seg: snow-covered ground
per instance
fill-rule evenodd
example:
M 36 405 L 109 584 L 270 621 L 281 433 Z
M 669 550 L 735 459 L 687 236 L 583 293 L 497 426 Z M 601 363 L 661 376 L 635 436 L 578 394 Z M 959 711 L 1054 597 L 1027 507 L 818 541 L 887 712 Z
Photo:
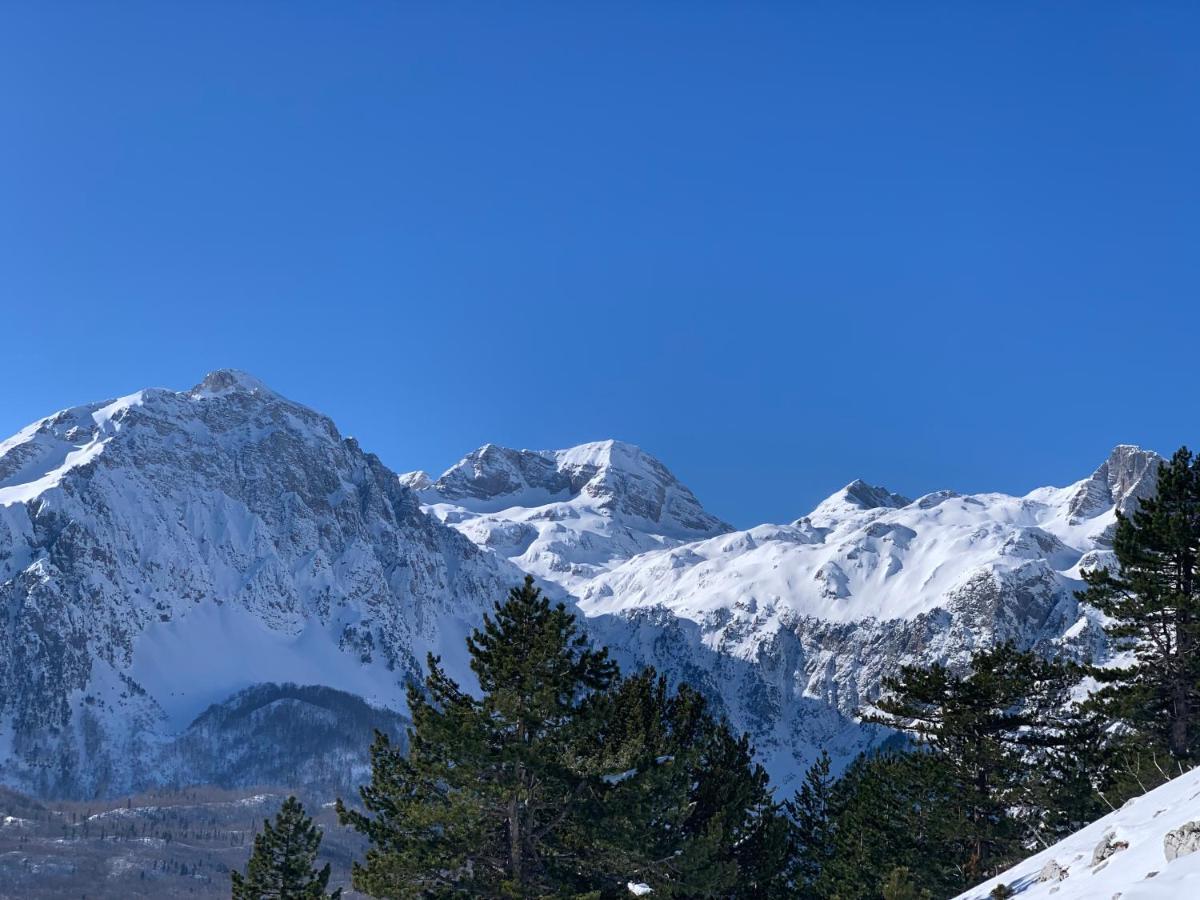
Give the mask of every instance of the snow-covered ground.
M 1187 900 L 1200 897 L 1200 835 L 1200 769 L 1195 769 L 1126 804 L 1122 807 L 995 878 L 961 894 L 959 900 L 987 900 L 997 885 L 1006 884 L 1020 900 Z M 1193 822 L 1198 829 L 1185 856 L 1167 853 L 1167 835 Z

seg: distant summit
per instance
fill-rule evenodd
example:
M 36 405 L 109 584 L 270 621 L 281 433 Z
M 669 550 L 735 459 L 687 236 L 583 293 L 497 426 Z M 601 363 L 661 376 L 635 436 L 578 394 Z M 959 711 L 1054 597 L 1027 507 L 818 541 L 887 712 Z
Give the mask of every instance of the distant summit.
M 278 396 L 259 379 L 243 371 L 228 368 L 213 371 L 188 392 L 191 396 L 198 397 L 220 396 L 237 392 Z
M 636 553 L 731 531 L 733 527 L 707 512 L 693 494 L 659 460 L 632 444 L 608 439 L 559 450 L 517 450 L 488 444 L 469 454 L 433 482 L 425 472 L 401 475 L 401 483 L 417 491 L 422 503 L 433 515 L 528 570 L 569 587 Z
M 1136 502 L 1153 494 L 1158 465 L 1165 461 L 1159 454 L 1133 445 L 1122 444 L 1115 447 L 1105 461 L 1095 471 L 1090 478 L 1082 482 L 1070 502 L 1070 514 L 1078 520 L 1092 518 L 1115 506 L 1123 513 L 1131 512 Z

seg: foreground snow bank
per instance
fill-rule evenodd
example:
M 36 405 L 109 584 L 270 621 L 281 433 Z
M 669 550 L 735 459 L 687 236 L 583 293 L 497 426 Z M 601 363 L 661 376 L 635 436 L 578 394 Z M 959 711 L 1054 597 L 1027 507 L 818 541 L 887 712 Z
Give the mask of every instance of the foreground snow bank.
M 1056 900 L 1133 900 L 1200 897 L 1200 841 L 1190 823 L 1200 823 L 1200 768 L 1189 772 L 1134 800 L 1048 849 L 1030 857 L 1003 874 L 960 895 L 963 900 L 985 900 L 999 883 L 1008 886 L 1020 900 L 1038 900 L 1052 897 Z

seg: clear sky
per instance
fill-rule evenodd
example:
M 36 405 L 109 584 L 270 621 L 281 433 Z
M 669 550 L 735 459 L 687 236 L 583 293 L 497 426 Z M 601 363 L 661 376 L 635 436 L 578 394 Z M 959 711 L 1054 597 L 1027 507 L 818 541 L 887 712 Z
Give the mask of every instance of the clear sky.
M 240 367 L 327 414 L 395 469 L 442 469 L 482 442 L 553 448 L 613 435 L 657 453 L 717 513 L 740 525 L 792 519 L 855 476 L 913 495 L 937 488 L 1018 491 L 1082 478 L 1119 441 L 1166 450 L 1200 438 L 1200 5 L 1193 3 L 598 3 L 7 3 L 0 10 L 0 433 L 63 407 L 151 386 L 188 388 L 214 367 Z

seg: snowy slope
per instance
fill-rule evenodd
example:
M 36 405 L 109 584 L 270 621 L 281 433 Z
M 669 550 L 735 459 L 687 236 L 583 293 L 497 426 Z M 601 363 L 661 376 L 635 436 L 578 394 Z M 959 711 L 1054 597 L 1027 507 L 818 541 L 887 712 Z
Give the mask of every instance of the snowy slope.
M 1200 770 L 1193 770 L 1134 800 L 1048 849 L 1034 855 L 1003 874 L 960 895 L 960 900 L 986 900 L 996 885 L 1005 884 L 1022 900 L 1112 900 L 1181 900 L 1200 896 L 1200 853 L 1193 852 L 1168 858 L 1165 839 L 1169 833 L 1192 822 L 1200 834 Z
M 587 616 L 643 616 L 654 607 L 676 622 L 692 623 L 700 642 L 723 660 L 727 672 L 735 661 L 749 664 L 750 682 L 724 692 L 734 723 L 751 731 L 777 782 L 787 787 L 813 758 L 814 747 L 824 745 L 840 764 L 881 737 L 878 732 L 847 727 L 860 707 L 878 695 L 882 678 L 906 664 L 964 665 L 975 650 L 1008 640 L 1046 652 L 1103 658 L 1106 651 L 1098 614 L 1078 604 L 1079 569 L 1108 562 L 1115 508 L 1126 508 L 1152 488 L 1157 455 L 1119 446 L 1093 475 L 1064 489 L 1045 488 L 1020 498 L 996 493 L 965 496 L 944 490 L 912 501 L 881 488 L 853 483 L 792 524 L 760 527 L 639 555 L 589 581 L 576 592 Z M 836 712 L 842 719 L 803 714 L 804 709 Z
M 155 768 L 169 741 L 210 705 L 252 685 L 273 681 L 325 685 L 392 708 L 403 707 L 403 681 L 420 672 L 426 652 L 443 653 L 456 677 L 470 678 L 462 659 L 462 639 L 490 602 L 521 577 L 519 570 L 427 517 L 392 472 L 340 434 L 329 419 L 285 399 L 245 374 L 220 370 L 189 391 L 148 390 L 117 400 L 70 409 L 33 424 L 0 447 L 0 779 L 45 794 L 120 790 L 173 775 Z
M 1064 488 L 1041 488 L 1023 496 L 939 491 L 914 500 L 856 480 L 793 523 L 717 533 L 684 542 L 640 519 L 632 529 L 624 519 L 589 507 L 593 497 L 552 492 L 556 460 L 575 451 L 536 453 L 485 448 L 457 465 L 435 483 L 419 472 L 407 477 L 430 511 L 480 544 L 574 593 L 595 632 L 608 640 L 626 665 L 649 664 L 686 677 L 719 699 L 734 724 L 751 732 L 777 783 L 789 785 L 823 745 L 841 763 L 882 736 L 853 722 L 860 705 L 877 695 L 881 678 L 903 664 L 964 664 L 975 650 L 1006 640 L 1056 653 L 1103 658 L 1106 648 L 1096 612 L 1078 605 L 1079 570 L 1108 563 L 1116 508 L 1127 510 L 1153 488 L 1157 454 L 1121 445 L 1090 476 Z M 611 534 L 614 526 L 640 534 L 638 540 L 603 542 L 603 556 L 586 557 L 593 533 Z
M 631 444 L 610 440 L 554 451 L 513 450 L 489 444 L 469 454 L 433 482 L 425 472 L 403 474 L 401 481 L 416 490 L 426 511 L 529 572 L 571 589 L 637 554 L 733 530 L 730 526 L 705 511 L 692 493 L 660 461 Z
M 588 612 L 614 612 L 658 602 L 699 623 L 718 610 L 751 610 L 759 622 L 806 615 L 830 622 L 912 618 L 945 604 L 946 598 L 983 572 L 1003 578 L 1036 571 L 1073 587 L 1081 560 L 1091 566 L 1109 546 L 1116 504 L 1126 504 L 1143 483 L 1139 477 L 1124 483 L 1129 469 L 1144 475 L 1157 457 L 1135 448 L 1119 447 L 1093 476 L 1065 489 L 1041 489 L 1023 497 L 994 494 L 962 495 L 943 490 L 913 501 L 857 481 L 820 504 L 812 513 L 788 525 L 767 525 L 642 555 L 591 580 L 580 594 Z M 1110 467 L 1118 473 L 1115 491 L 1106 484 Z

